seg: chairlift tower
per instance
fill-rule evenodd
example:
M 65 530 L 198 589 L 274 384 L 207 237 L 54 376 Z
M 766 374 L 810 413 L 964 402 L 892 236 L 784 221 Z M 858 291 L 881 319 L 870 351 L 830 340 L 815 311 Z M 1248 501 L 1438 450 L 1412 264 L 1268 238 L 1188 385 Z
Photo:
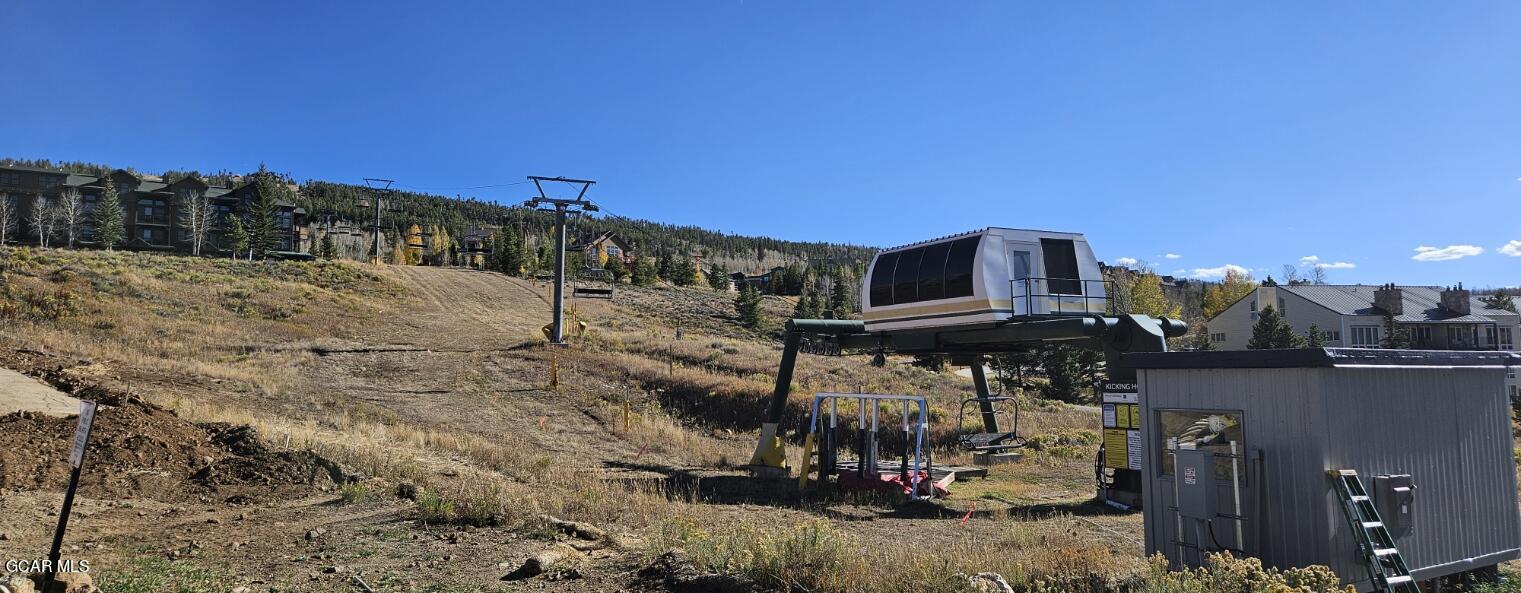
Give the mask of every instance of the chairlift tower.
M 584 199 L 584 195 L 595 181 L 557 177 L 528 176 L 527 179 L 533 182 L 540 195 L 525 202 L 526 207 L 548 211 L 552 210 L 555 214 L 555 278 L 552 307 L 553 313 L 550 336 L 551 344 L 564 345 L 563 320 L 563 302 L 565 278 L 565 227 L 568 213 L 595 212 L 599 210 L 597 206 L 588 200 Z M 575 199 L 553 198 L 548 196 L 541 183 L 546 181 L 561 182 L 581 186 Z
M 364 178 L 366 185 L 370 188 L 373 200 L 374 221 L 373 232 L 374 251 L 372 257 L 372 264 L 378 264 L 382 262 L 381 253 L 381 207 L 383 195 L 389 195 L 392 191 L 390 187 L 394 180 L 374 178 Z

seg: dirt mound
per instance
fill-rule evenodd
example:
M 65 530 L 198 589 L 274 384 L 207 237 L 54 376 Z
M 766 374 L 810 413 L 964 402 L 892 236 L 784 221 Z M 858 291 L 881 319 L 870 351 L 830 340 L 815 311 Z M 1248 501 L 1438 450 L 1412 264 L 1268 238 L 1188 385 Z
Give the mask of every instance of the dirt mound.
M 101 392 L 102 405 L 97 413 L 81 479 L 80 495 L 98 498 L 146 498 L 170 500 L 233 496 L 241 500 L 256 499 L 334 485 L 350 479 L 339 465 L 309 452 L 274 451 L 262 442 L 251 427 L 220 424 L 195 424 L 179 418 L 173 412 L 132 398 L 114 397 Z M 68 457 L 77 418 L 53 418 L 34 413 L 20 412 L 0 416 L 0 489 L 64 489 L 69 477 Z

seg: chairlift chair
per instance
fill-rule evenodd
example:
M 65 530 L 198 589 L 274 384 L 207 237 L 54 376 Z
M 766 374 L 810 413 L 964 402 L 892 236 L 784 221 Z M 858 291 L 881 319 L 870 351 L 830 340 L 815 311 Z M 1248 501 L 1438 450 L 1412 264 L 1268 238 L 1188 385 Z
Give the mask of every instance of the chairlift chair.
M 613 299 L 615 289 L 612 273 L 605 269 L 587 267 L 580 272 L 572 289 L 572 298 Z
M 1016 397 L 998 395 L 984 398 L 975 397 L 963 399 L 958 417 L 958 443 L 965 449 L 971 451 L 996 453 L 1024 447 L 1027 439 L 1018 435 L 1018 403 Z M 988 432 L 984 430 L 972 431 L 965 426 L 965 419 L 968 413 L 968 407 L 974 404 L 980 405 L 984 403 L 988 404 L 988 409 L 992 409 L 995 418 L 1013 415 L 1009 431 Z M 1001 402 L 1012 408 L 1012 415 L 1008 409 L 998 409 Z M 1001 421 L 998 426 L 1004 426 Z

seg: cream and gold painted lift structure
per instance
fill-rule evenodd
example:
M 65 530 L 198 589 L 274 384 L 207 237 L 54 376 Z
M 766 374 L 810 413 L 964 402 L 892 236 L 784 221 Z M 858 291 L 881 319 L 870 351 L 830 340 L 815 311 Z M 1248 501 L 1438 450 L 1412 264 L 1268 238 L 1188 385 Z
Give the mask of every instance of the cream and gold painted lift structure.
M 985 355 L 1020 351 L 1041 343 L 1061 343 L 1100 350 L 1106 357 L 1107 382 L 1135 383 L 1135 371 L 1124 366 L 1120 358 L 1128 352 L 1167 352 L 1166 338 L 1182 336 L 1188 331 L 1183 321 L 1139 315 L 1094 316 L 1021 319 L 988 326 L 971 326 L 867 332 L 863 321 L 847 320 L 794 319 L 785 323 L 783 351 L 772 395 L 749 468 L 756 476 L 789 476 L 784 437 L 781 431 L 797 357 L 806 337 L 810 345 L 828 344 L 832 350 L 912 355 L 943 354 L 971 367 L 985 431 L 998 433 L 997 419 L 987 398 L 991 396 L 982 363 Z M 1107 481 L 1101 481 L 1099 496 L 1104 501 L 1133 508 L 1141 507 L 1141 477 L 1138 471 L 1117 469 Z

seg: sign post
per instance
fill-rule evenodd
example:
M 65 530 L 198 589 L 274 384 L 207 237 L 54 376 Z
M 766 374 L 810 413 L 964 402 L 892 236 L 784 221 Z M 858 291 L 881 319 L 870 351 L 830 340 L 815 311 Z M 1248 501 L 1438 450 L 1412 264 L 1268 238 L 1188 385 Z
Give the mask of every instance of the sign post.
M 48 560 L 48 574 L 42 591 L 50 591 L 60 565 L 62 544 L 76 491 L 79 483 L 84 458 L 97 406 L 96 402 L 81 399 L 79 419 L 73 441 L 70 455 L 71 473 L 70 481 L 65 495 Z

